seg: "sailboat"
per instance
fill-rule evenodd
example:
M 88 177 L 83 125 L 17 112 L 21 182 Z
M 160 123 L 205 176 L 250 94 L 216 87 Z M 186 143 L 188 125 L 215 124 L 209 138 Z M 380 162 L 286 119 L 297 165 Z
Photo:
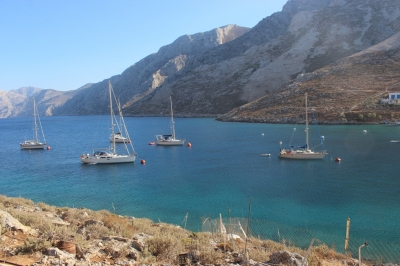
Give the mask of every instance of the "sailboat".
M 131 142 L 127 143 L 123 143 L 127 154 L 118 154 L 117 152 L 115 142 L 116 144 L 115 138 L 113 138 L 112 144 L 110 148 L 93 148 L 93 154 L 82 154 L 80 157 L 82 163 L 89 164 L 104 164 L 123 163 L 127 163 L 134 162 L 137 156 L 137 153 L 135 153 L 133 146 Z M 111 136 L 115 135 L 114 129 L 116 121 L 115 115 L 113 111 L 113 103 L 112 96 L 114 92 L 110 81 L 108 81 L 108 85 L 110 105 L 111 130 Z M 117 104 L 118 110 L 119 115 L 122 117 L 121 109 L 119 104 Z M 124 125 L 125 134 L 129 140 L 129 135 L 127 129 L 126 131 L 125 122 Z M 127 146 L 130 145 L 130 148 Z
M 324 157 L 327 153 L 327 151 L 325 150 L 319 152 L 311 150 L 309 147 L 308 132 L 309 134 L 308 122 L 308 118 L 307 97 L 307 93 L 305 93 L 305 97 L 306 117 L 306 126 L 305 130 L 306 134 L 306 142 L 304 146 L 298 147 L 293 146 L 292 145 L 290 149 L 280 149 L 280 153 L 278 155 L 279 158 L 294 159 L 323 159 Z M 320 137 L 321 143 L 322 145 L 323 143 L 323 137 Z M 280 145 L 282 145 L 282 142 L 280 142 Z
M 118 127 L 118 132 L 115 133 L 110 135 L 110 142 L 116 141 L 114 142 L 119 143 L 130 143 L 130 139 L 124 136 L 122 133 L 123 129 L 126 133 L 127 132 L 121 109 L 120 104 L 119 100 L 117 103 L 118 107 L 118 114 L 120 119 L 120 123 L 116 123 L 117 129 Z M 115 121 L 117 122 L 116 119 Z
M 173 146 L 182 145 L 185 143 L 185 139 L 176 139 L 175 136 L 175 132 L 173 115 L 172 98 L 170 95 L 170 102 L 171 122 L 171 134 L 161 135 L 156 135 L 156 143 L 157 145 L 168 146 Z
M 114 141 L 113 140 L 113 138 L 116 143 L 125 143 L 125 142 L 129 143 L 130 141 L 129 139 L 123 136 L 121 132 L 117 132 L 110 136 L 110 142 Z
M 33 129 L 34 135 L 34 140 L 26 140 L 22 143 L 20 143 L 21 150 L 22 149 L 42 149 L 46 146 L 46 142 L 39 115 L 35 100 L 34 98 L 33 101 L 33 107 L 34 125 Z M 43 138 L 43 142 L 39 142 L 39 139 L 38 134 L 39 128 Z M 38 128 L 37 122 L 38 120 L 39 126 Z

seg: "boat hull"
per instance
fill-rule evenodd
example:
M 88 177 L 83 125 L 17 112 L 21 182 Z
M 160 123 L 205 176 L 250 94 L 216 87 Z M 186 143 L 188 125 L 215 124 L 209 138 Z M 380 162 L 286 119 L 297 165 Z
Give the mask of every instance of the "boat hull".
M 32 149 L 44 149 L 46 145 L 46 143 L 34 142 L 23 142 L 25 143 L 20 143 L 20 148 L 23 149 L 29 150 Z
M 323 159 L 326 154 L 327 154 L 326 151 L 320 152 L 311 152 L 313 151 L 307 152 L 289 151 L 282 151 L 282 152 L 278 154 L 279 159 L 280 158 L 289 159 L 300 159 L 298 160 L 307 159 Z
M 115 143 L 128 143 L 131 141 L 129 139 L 125 139 L 115 138 Z M 110 139 L 110 142 L 113 142 L 113 139 Z
M 135 162 L 137 156 L 135 155 L 123 155 L 103 156 L 85 155 L 81 155 L 81 162 L 87 164 L 107 164 L 126 163 L 131 163 Z
M 166 146 L 180 146 L 184 145 L 185 141 L 186 140 L 157 140 L 156 143 L 157 145 Z

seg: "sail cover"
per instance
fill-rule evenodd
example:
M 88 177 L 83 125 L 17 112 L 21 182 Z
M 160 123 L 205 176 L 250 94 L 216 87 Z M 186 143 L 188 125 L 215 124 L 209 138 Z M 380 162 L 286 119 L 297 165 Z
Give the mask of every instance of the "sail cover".
M 305 146 L 295 146 L 291 145 L 290 147 L 292 148 L 305 149 L 307 148 L 307 144 L 303 145 Z

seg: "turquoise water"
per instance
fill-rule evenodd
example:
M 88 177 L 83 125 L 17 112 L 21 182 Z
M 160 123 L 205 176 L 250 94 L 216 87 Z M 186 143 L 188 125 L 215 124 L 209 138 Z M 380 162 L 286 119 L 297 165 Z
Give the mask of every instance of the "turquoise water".
M 163 147 L 147 145 L 158 134 L 168 133 L 168 118 L 125 118 L 136 151 L 139 155 L 136 164 L 104 165 L 84 165 L 80 163 L 80 154 L 91 152 L 91 147 L 105 147 L 109 145 L 108 116 L 89 116 L 85 117 L 43 117 L 42 124 L 51 150 L 28 151 L 19 149 L 19 142 L 31 137 L 32 118 L 0 119 L 1 168 L 0 173 L 0 194 L 14 197 L 18 196 L 58 206 L 85 207 L 97 210 L 104 209 L 124 215 L 150 218 L 154 220 L 182 225 L 183 218 L 188 213 L 187 228 L 197 231 L 201 228 L 201 215 L 216 217 L 221 213 L 225 218 L 229 207 L 231 217 L 247 217 L 250 197 L 251 201 L 251 218 L 287 225 L 294 228 L 307 228 L 317 232 L 344 235 L 347 218 L 351 217 L 351 236 L 365 239 L 399 243 L 400 237 L 400 198 L 399 157 L 400 143 L 389 143 L 393 139 L 400 139 L 400 127 L 379 125 L 371 126 L 319 126 L 328 154 L 324 160 L 306 161 L 283 160 L 277 157 L 280 141 L 287 145 L 291 138 L 293 127 L 298 128 L 292 142 L 304 145 L 304 125 L 292 125 L 224 123 L 209 119 L 176 118 L 176 129 L 178 138 L 185 137 L 193 147 Z M 310 132 L 310 140 L 317 139 L 316 132 Z M 270 153 L 272 157 L 261 157 L 261 153 Z M 339 163 L 333 161 L 337 157 L 343 160 Z M 140 164 L 141 159 L 146 161 L 145 165 Z

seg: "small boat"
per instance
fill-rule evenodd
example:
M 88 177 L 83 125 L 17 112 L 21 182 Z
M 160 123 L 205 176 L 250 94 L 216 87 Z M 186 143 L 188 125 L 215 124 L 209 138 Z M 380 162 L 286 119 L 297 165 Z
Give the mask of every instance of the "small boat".
M 309 146 L 309 139 L 308 135 L 309 131 L 308 126 L 308 118 L 307 97 L 307 93 L 305 93 L 305 99 L 306 117 L 305 122 L 306 126 L 305 130 L 306 134 L 306 139 L 305 137 L 306 142 L 304 146 L 291 146 L 290 144 L 290 149 L 284 149 L 281 147 L 278 156 L 279 158 L 292 159 L 323 159 L 326 154 L 327 154 L 327 151 L 325 150 L 318 152 L 310 149 Z M 320 144 L 324 145 L 323 144 L 324 136 L 320 137 Z M 282 142 L 280 142 L 280 144 L 282 147 Z M 296 130 L 295 128 L 294 131 Z
M 337 157 L 336 159 L 335 157 L 335 162 L 340 162 L 341 160 L 341 158 Z
M 126 133 L 126 126 L 123 117 L 121 109 L 120 102 L 118 101 L 117 103 L 119 119 L 120 120 L 118 124 L 117 119 L 113 120 L 115 121 L 115 126 L 118 128 L 119 132 L 115 133 L 110 135 L 110 142 L 116 141 L 114 142 L 118 143 L 130 143 L 130 139 L 126 137 L 124 137 L 122 133 L 120 132 L 124 130 Z
M 261 154 L 261 156 L 266 157 L 270 157 L 271 154 L 267 153 L 265 154 Z
M 185 143 L 185 139 L 176 139 L 175 132 L 173 116 L 172 99 L 171 95 L 170 98 L 170 102 L 171 122 L 171 134 L 161 135 L 156 135 L 156 141 L 155 141 L 157 145 L 166 146 L 175 146 L 182 145 Z
M 154 145 L 156 143 L 154 142 L 149 142 L 149 145 Z
M 114 137 L 111 142 L 112 142 L 112 146 L 109 148 L 93 148 L 93 154 L 82 154 L 80 157 L 82 163 L 89 164 L 104 164 L 123 163 L 127 163 L 134 162 L 137 156 L 137 154 L 134 150 L 133 146 L 131 142 L 125 143 L 124 145 L 126 152 L 125 154 L 118 154 L 116 148 L 116 138 Z M 116 122 L 117 124 L 113 109 L 113 101 L 112 94 L 115 98 L 111 83 L 112 82 L 108 81 L 108 86 L 110 105 L 111 127 L 111 136 L 116 136 L 114 129 Z M 120 106 L 117 102 L 118 112 L 120 117 L 123 121 L 123 118 Z M 124 123 L 123 123 L 126 137 L 129 139 L 129 135 Z M 130 149 L 128 146 L 130 143 Z
M 20 148 L 29 150 L 34 149 L 42 149 L 46 146 L 46 142 L 39 115 L 35 100 L 34 98 L 33 101 L 33 107 L 34 125 L 33 129 L 34 135 L 34 139 L 32 140 L 26 140 L 22 143 L 20 143 Z M 39 129 L 42 135 L 43 141 L 44 142 L 39 141 L 38 133 Z M 37 123 L 37 122 L 39 123 L 39 128 Z
M 113 140 L 113 138 L 116 143 L 129 143 L 130 141 L 129 139 L 123 136 L 122 135 L 119 131 L 118 133 L 116 133 L 110 136 L 110 142 L 114 141 Z
M 394 143 L 399 143 L 400 141 L 400 140 L 392 140 L 389 142 Z

